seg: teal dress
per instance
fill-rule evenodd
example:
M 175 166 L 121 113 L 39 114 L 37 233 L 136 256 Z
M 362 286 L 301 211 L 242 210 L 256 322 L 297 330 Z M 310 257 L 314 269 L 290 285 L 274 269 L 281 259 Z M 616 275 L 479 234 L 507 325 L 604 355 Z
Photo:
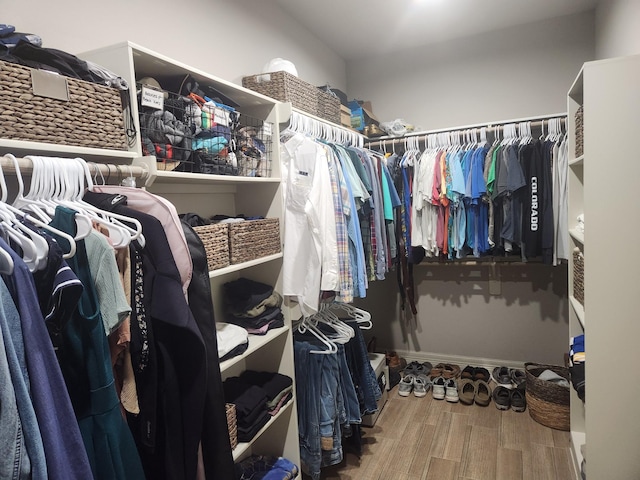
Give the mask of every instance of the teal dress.
M 89 268 L 84 241 L 77 241 L 76 255 L 67 261 L 71 268 L 83 284 L 84 290 L 72 319 L 66 326 L 58 357 L 80 429 L 94 476 L 96 480 L 124 479 L 139 480 L 145 478 L 134 440 L 121 414 L 119 400 L 116 393 L 108 345 L 100 313 L 98 299 Z M 64 207 L 57 207 L 52 226 L 73 236 L 76 232 L 75 221 L 75 211 Z M 66 248 L 64 239 L 56 238 Z

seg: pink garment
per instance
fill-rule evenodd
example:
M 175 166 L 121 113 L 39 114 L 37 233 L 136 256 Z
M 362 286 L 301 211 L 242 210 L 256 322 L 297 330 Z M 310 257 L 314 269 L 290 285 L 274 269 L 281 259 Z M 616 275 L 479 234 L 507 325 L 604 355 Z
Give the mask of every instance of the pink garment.
M 182 287 L 185 297 L 188 301 L 187 291 L 191 280 L 193 271 L 193 264 L 181 223 L 174 205 L 167 200 L 142 189 L 115 185 L 95 185 L 93 191 L 98 193 L 117 194 L 125 195 L 127 199 L 127 207 L 151 215 L 160 221 L 164 230 L 181 278 Z

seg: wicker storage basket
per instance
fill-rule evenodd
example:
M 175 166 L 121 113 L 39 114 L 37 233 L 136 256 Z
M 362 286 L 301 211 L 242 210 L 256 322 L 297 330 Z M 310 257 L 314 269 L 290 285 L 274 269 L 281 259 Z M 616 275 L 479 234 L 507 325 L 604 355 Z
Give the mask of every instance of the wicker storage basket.
M 525 363 L 526 385 L 526 397 L 527 405 L 531 418 L 541 424 L 555 429 L 569 431 L 570 427 L 570 388 L 551 382 L 539 379 L 538 376 L 545 370 L 550 370 L 570 381 L 570 374 L 566 367 L 533 363 Z
M 314 86 L 285 71 L 275 72 L 244 77 L 242 81 L 243 86 L 262 94 L 283 102 L 291 102 L 293 106 L 313 115 L 318 115 L 318 101 L 320 90 Z
M 235 404 L 225 403 L 229 436 L 232 450 L 233 448 L 234 450 L 238 443 L 237 428 L 237 424 L 236 411 Z
M 575 115 L 575 156 L 578 157 L 583 155 L 584 151 L 584 111 L 582 106 L 580 106 L 577 111 Z
M 229 253 L 228 224 L 211 224 L 213 225 L 199 226 L 194 227 L 194 230 L 198 235 L 203 243 L 206 252 L 209 271 L 229 266 Z
M 584 256 L 582 252 L 577 248 L 573 252 L 573 295 L 576 300 L 584 306 Z
M 242 222 L 229 224 L 229 247 L 231 264 L 238 264 L 281 252 L 280 231 L 278 218 L 270 219 L 250 220 Z
M 341 105 L 339 99 L 335 96 L 319 89 L 318 96 L 318 107 L 317 116 L 324 119 L 339 125 L 341 124 L 341 114 L 340 107 Z
M 119 90 L 86 81 L 65 77 L 68 87 L 69 101 L 61 100 L 33 95 L 31 83 L 31 69 L 21 65 L 0 61 L 0 137 L 8 139 L 117 150 L 128 150 L 124 126 L 122 104 Z

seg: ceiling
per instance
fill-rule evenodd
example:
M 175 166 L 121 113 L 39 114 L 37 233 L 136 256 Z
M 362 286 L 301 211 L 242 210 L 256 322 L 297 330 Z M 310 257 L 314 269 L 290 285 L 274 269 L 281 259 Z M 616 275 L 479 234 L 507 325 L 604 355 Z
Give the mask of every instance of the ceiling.
M 398 51 L 410 47 L 421 46 L 482 33 L 590 10 L 594 8 L 598 0 L 276 0 L 279 6 L 346 61 Z

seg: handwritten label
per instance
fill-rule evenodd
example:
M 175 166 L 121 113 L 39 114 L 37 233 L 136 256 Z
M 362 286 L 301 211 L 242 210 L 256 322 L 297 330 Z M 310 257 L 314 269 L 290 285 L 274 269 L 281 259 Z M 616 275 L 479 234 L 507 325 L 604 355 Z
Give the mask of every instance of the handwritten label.
M 164 96 L 163 92 L 144 86 L 142 86 L 141 99 L 141 105 L 146 107 L 155 108 L 153 109 L 163 110 L 164 106 Z

